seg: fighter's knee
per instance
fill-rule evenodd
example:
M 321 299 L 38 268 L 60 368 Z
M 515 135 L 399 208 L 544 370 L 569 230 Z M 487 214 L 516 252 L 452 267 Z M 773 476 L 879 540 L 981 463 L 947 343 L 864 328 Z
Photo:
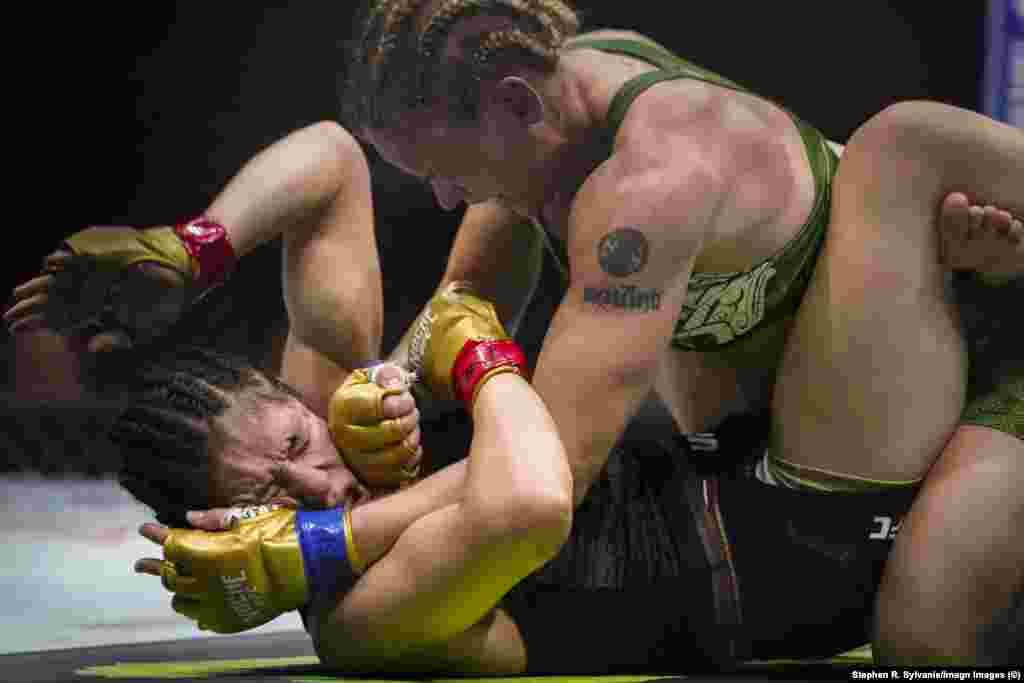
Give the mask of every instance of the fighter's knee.
M 879 111 L 858 128 L 851 137 L 847 149 L 881 155 L 888 159 L 901 159 L 911 163 L 919 163 L 924 168 L 932 168 L 938 171 L 941 166 L 939 162 L 948 151 L 949 143 L 971 124 L 975 114 L 939 102 L 920 100 L 909 100 L 895 103 Z
M 905 150 L 912 148 L 918 144 L 923 131 L 925 113 L 931 103 L 915 101 L 903 101 L 888 106 L 872 116 L 854 131 L 848 143 L 844 157 L 844 163 L 851 155 L 862 154 L 906 157 Z

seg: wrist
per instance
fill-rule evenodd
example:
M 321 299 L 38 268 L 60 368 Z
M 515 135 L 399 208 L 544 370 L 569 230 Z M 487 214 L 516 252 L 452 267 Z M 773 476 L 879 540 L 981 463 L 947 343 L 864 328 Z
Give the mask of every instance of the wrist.
M 456 358 L 452 371 L 452 383 L 457 398 L 464 403 L 469 411 L 481 386 L 493 376 L 506 372 L 513 372 L 525 376 L 525 355 L 516 342 L 510 339 L 473 341 L 467 342 Z
M 332 601 L 349 590 L 365 568 L 354 544 L 350 511 L 347 505 L 325 510 L 296 510 L 295 527 L 301 551 L 310 601 Z
M 237 266 L 237 255 L 228 238 L 227 231 L 222 224 L 208 217 L 198 217 L 176 225 L 173 230 L 183 244 L 191 259 L 192 273 L 196 286 L 202 295 L 226 282 Z

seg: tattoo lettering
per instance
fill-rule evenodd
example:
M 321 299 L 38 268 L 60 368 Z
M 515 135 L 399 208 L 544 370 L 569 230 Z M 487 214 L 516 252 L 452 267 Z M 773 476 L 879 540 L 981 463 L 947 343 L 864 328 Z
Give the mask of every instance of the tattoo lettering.
M 599 288 L 585 287 L 584 292 L 584 303 L 590 303 L 602 308 L 616 308 L 629 311 L 642 312 L 648 312 L 660 309 L 661 297 L 661 292 L 654 289 L 640 289 L 634 286 L 618 286 L 609 288 Z
M 649 244 L 644 234 L 635 228 L 625 227 L 613 231 L 605 235 L 598 244 L 597 249 L 598 261 L 603 271 L 614 277 L 626 277 L 640 271 L 646 266 L 649 254 Z

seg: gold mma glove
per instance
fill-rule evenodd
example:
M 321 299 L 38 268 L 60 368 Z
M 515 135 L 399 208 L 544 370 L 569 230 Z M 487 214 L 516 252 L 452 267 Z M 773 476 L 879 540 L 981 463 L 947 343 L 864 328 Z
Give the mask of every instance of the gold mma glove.
M 525 376 L 525 355 L 504 329 L 491 303 L 478 297 L 468 282 L 453 282 L 435 296 L 415 323 L 416 327 L 409 349 L 409 366 L 433 394 L 448 400 L 455 398 L 463 402 L 470 411 L 479 387 L 489 378 L 504 372 L 515 372 Z
M 176 611 L 198 622 L 199 628 L 219 633 L 237 633 L 265 624 L 281 614 L 320 600 L 332 601 L 349 590 L 363 569 L 353 544 L 349 511 L 344 507 L 322 510 L 295 510 L 270 505 L 239 510 L 232 530 L 217 532 L 172 528 L 164 544 L 164 562 L 161 574 L 164 586 L 176 594 L 172 604 Z
M 157 227 L 139 230 L 134 228 L 109 226 L 91 227 L 76 233 L 65 240 L 65 245 L 77 257 L 69 268 L 78 276 L 67 280 L 57 293 L 62 308 L 50 312 L 51 323 L 56 329 L 66 331 L 80 328 L 102 316 L 114 285 L 129 267 L 142 263 L 156 263 L 179 273 L 194 298 L 199 298 L 226 280 L 235 267 L 237 259 L 223 226 L 211 219 L 200 218 L 172 227 Z
M 333 394 L 328 407 L 328 425 L 334 441 L 340 450 L 346 463 L 364 484 L 372 488 L 396 488 L 414 480 L 421 470 L 417 450 L 410 450 L 404 443 L 406 435 L 402 433 L 399 418 L 384 419 L 383 402 L 385 398 L 403 393 L 403 387 L 383 388 L 375 380 L 375 372 L 379 365 L 352 371 L 339 389 Z

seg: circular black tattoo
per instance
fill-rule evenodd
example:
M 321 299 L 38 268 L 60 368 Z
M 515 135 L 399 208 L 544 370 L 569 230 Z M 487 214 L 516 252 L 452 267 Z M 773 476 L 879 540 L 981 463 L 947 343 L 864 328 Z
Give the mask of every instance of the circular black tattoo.
M 633 228 L 621 228 L 605 235 L 600 241 L 597 248 L 600 266 L 608 274 L 615 277 L 625 277 L 638 272 L 644 268 L 648 260 L 649 244 L 642 232 Z

